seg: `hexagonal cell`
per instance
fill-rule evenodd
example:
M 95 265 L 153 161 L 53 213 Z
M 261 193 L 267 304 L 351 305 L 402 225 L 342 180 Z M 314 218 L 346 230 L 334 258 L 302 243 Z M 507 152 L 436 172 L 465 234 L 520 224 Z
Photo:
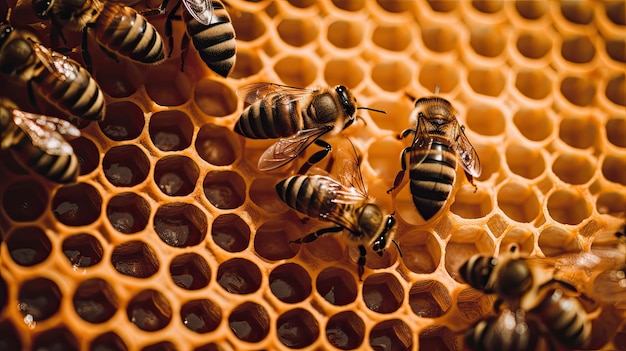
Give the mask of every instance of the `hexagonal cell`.
M 254 13 L 243 11 L 238 11 L 235 13 L 231 13 L 231 20 L 238 40 L 246 42 L 252 41 L 260 37 L 266 33 L 266 26 L 262 17 L 258 16 L 258 13 Z
M 199 131 L 196 139 L 195 146 L 199 156 L 204 160 L 211 164 L 218 166 L 225 166 L 233 164 L 242 153 L 239 137 L 229 129 L 209 123 L 202 126 Z
M 111 96 L 117 98 L 121 98 L 128 97 L 136 92 L 144 83 L 144 78 L 142 73 L 143 65 L 138 65 L 127 60 L 121 60 L 115 67 L 115 69 L 98 70 L 95 75 L 95 77 L 102 90 Z
M 529 98 L 535 100 L 542 100 L 548 97 L 553 92 L 552 80 L 543 73 L 543 71 L 533 69 L 535 70 L 524 70 L 517 72 L 515 80 L 515 87 L 520 93 Z
M 394 275 L 386 273 L 379 273 L 367 277 L 363 284 L 363 299 L 367 307 L 373 311 L 381 313 L 391 313 L 397 310 L 401 305 L 403 301 L 404 289 L 400 283 Z
M 107 205 L 106 210 L 107 217 L 113 228 L 122 233 L 127 234 L 137 233 L 145 228 L 148 222 L 151 209 L 149 203 L 142 197 L 134 193 L 129 192 L 125 192 L 112 197 Z
M 59 310 L 62 294 L 55 282 L 46 278 L 36 278 L 24 281 L 18 290 L 18 301 L 17 306 L 20 312 L 24 317 L 24 322 L 27 324 L 43 321 L 53 316 Z
M 561 82 L 560 87 L 561 94 L 571 103 L 577 106 L 585 107 L 591 105 L 594 99 L 596 89 L 591 80 L 589 80 L 585 77 L 575 77 L 571 76 L 569 77 L 564 77 Z
M 381 61 L 373 65 L 371 73 L 371 78 L 374 83 L 384 90 L 392 92 L 395 92 L 404 88 L 410 84 L 411 79 L 413 76 L 413 66 L 408 65 L 406 61 L 402 60 L 381 60 Z
M 314 60 L 310 56 L 288 55 L 275 61 L 273 69 L 284 84 L 296 87 L 307 87 L 313 83 L 317 78 L 317 73 L 321 71 Z
M 421 85 L 429 89 L 433 89 L 437 86 L 441 87 L 439 92 L 444 93 L 449 92 L 459 85 L 460 78 L 459 68 L 452 65 L 439 63 L 438 61 L 433 63 L 425 63 L 420 70 L 418 79 Z
M 246 222 L 242 218 L 235 214 L 225 214 L 217 217 L 212 223 L 211 235 L 215 243 L 223 249 L 229 252 L 238 252 L 242 251 L 248 247 L 250 240 L 250 229 Z
M 249 50 L 244 48 L 237 48 L 236 61 L 234 66 L 229 76 L 229 77 L 237 79 L 246 78 L 253 76 L 259 73 L 263 68 L 263 62 L 257 52 L 253 50 Z
M 40 182 L 30 180 L 11 184 L 3 191 L 2 198 L 2 205 L 7 214 L 12 220 L 20 222 L 26 222 L 33 221 L 40 217 L 45 210 L 48 200 L 48 194 Z
M 568 184 L 579 185 L 585 184 L 591 180 L 595 173 L 597 164 L 587 155 L 571 154 L 564 153 L 559 155 L 554 162 L 552 166 L 552 169 L 555 175 Z
M 369 341 L 370 346 L 376 351 L 400 351 L 411 350 L 413 346 L 412 331 L 404 321 L 397 319 L 392 319 L 381 322 L 374 326 L 370 332 Z
M 103 248 L 99 241 L 93 236 L 89 234 L 78 234 L 67 237 L 63 242 L 62 247 L 63 253 L 68 259 L 72 266 L 81 268 L 90 267 L 100 262 L 103 256 Z
M 331 0 L 334 6 L 339 9 L 346 11 L 355 12 L 359 11 L 365 7 L 365 0 L 346 1 L 342 0 Z
M 626 74 L 621 73 L 609 79 L 606 86 L 605 94 L 608 99 L 612 102 L 620 106 L 626 106 L 626 96 L 625 98 L 626 86 L 625 82 L 626 80 Z M 591 89 L 594 94 L 596 89 L 592 86 L 589 90 Z M 593 97 L 593 94 L 590 95 Z
M 5 281 L 1 275 L 0 276 L 0 312 L 2 312 L 7 305 L 8 294 L 7 285 Z M 0 335 L 4 335 L 1 332 Z
M 470 3 L 472 3 L 472 7 L 473 7 L 477 10 L 484 13 L 491 14 L 496 13 L 502 10 L 504 3 L 503 1 L 483 0 L 474 0 Z
M 541 231 L 538 241 L 538 246 L 545 255 L 551 257 L 556 257 L 563 254 L 581 252 L 582 246 L 574 233 L 569 232 L 562 228 L 557 226 L 550 226 Z
M 41 228 L 33 226 L 28 226 L 17 228 L 4 237 L 9 254 L 15 263 L 22 266 L 32 266 L 42 262 L 50 255 L 52 245 L 46 234 Z
M 472 69 L 468 72 L 468 81 L 469 85 L 473 91 L 479 94 L 495 97 L 500 96 L 506 85 L 506 78 L 503 72 L 493 67 L 485 69 L 480 68 Z
M 164 106 L 178 106 L 183 104 L 188 101 L 191 96 L 192 85 L 188 78 L 180 69 L 177 65 L 153 65 L 145 68 L 145 82 L 144 86 L 150 100 L 159 105 Z
M 356 87 L 364 80 L 365 76 L 364 65 L 359 61 L 351 57 L 349 58 L 333 58 L 326 62 L 323 73 L 325 81 L 329 86 L 342 85 L 349 87 Z
M 411 6 L 410 2 L 402 0 L 376 0 L 376 2 L 384 11 L 394 13 L 401 13 L 410 10 Z
M 561 189 L 552 193 L 547 200 L 547 210 L 549 215 L 555 220 L 560 223 L 565 224 L 575 225 L 580 223 L 591 215 L 591 206 L 586 200 L 583 194 L 571 189 Z
M 32 342 L 32 350 L 50 350 L 79 351 L 79 343 L 73 333 L 65 327 L 57 327 L 44 331 L 36 336 Z
M 253 343 L 263 340 L 267 335 L 270 328 L 270 319 L 268 314 L 264 307 L 252 302 L 245 302 L 234 309 L 231 313 L 228 319 L 230 328 L 237 338 L 244 341 Z
M 154 113 L 150 118 L 149 123 L 149 132 L 150 138 L 155 147 L 163 151 L 179 151 L 185 149 L 190 146 L 193 135 L 194 127 L 188 115 L 180 110 L 167 110 Z
M 502 134 L 505 130 L 506 122 L 501 109 L 496 106 L 483 104 L 471 104 L 466 112 L 466 122 L 468 127 L 473 131 L 482 135 L 489 136 L 494 136 Z
M 515 8 L 519 15 L 524 18 L 530 20 L 536 20 L 542 17 L 548 10 L 548 3 L 533 1 L 523 0 L 521 1 L 515 1 Z
M 603 193 L 598 196 L 596 202 L 596 207 L 597 211 L 601 214 L 609 214 L 617 216 L 625 212 L 626 212 L 626 193 L 612 192 L 606 192 L 608 193 Z
M 583 117 L 572 117 L 562 118 L 559 129 L 559 138 L 569 145 L 577 148 L 584 149 L 594 146 L 599 133 L 596 121 L 591 116 L 585 116 Z
M 587 63 L 592 61 L 595 55 L 596 50 L 590 38 L 586 36 L 572 36 L 564 39 L 561 49 L 561 54 L 564 59 L 571 62 L 580 64 Z
M 185 253 L 175 257 L 170 264 L 169 272 L 175 284 L 180 287 L 187 290 L 196 290 L 204 288 L 209 284 L 211 276 L 211 270 L 205 259 L 200 255 L 193 253 Z
M 177 351 L 177 348 L 172 342 L 168 341 L 162 341 L 157 343 L 145 346 L 146 347 L 141 348 L 141 351 Z
M 488 191 L 482 190 L 475 191 L 465 188 L 461 188 L 455 195 L 450 210 L 452 212 L 463 218 L 473 219 L 484 218 L 493 210 L 494 206 L 492 200 L 491 195 Z
M 478 253 L 485 254 L 493 254 L 495 250 L 495 246 L 491 235 L 482 227 L 471 225 L 465 225 L 460 227 L 450 234 L 450 237 L 444 251 L 445 255 L 444 261 L 446 270 L 451 277 L 459 282 L 463 282 L 459 275 L 459 268 L 473 255 Z
M 118 306 L 118 299 L 112 286 L 106 280 L 98 278 L 83 280 L 74 292 L 73 301 L 74 308 L 79 317 L 91 323 L 103 323 L 109 320 L 116 313 Z
M 503 254 L 509 250 L 511 246 L 509 245 L 515 244 L 518 248 L 520 253 L 530 255 L 534 249 L 534 231 L 526 228 L 511 228 L 504 236 L 504 237 L 500 243 L 499 253 Z
M 425 318 L 438 318 L 447 312 L 451 306 L 452 302 L 452 299 L 446 286 L 435 280 L 423 280 L 413 284 L 409 292 L 409 304 L 412 310 L 417 316 Z
M 153 220 L 154 224 L 154 228 L 159 237 L 167 244 L 174 247 L 184 247 L 197 245 L 204 241 L 208 228 L 208 222 L 206 214 L 194 205 L 180 202 L 166 203 L 158 209 Z
M 220 286 L 228 292 L 235 294 L 249 294 L 258 290 L 261 284 L 262 276 L 258 266 L 251 261 L 241 258 L 234 258 L 220 264 L 217 274 L 217 280 Z
M 456 304 L 461 316 L 469 321 L 474 322 L 493 312 L 493 304 L 496 298 L 492 295 L 487 295 L 472 288 L 469 288 L 461 290 L 456 299 Z
M 221 82 L 209 79 L 204 79 L 196 84 L 194 91 L 194 100 L 202 112 L 210 116 L 217 117 L 221 117 L 229 115 L 235 112 L 237 108 L 237 97 L 235 91 L 229 86 Z
M 421 230 L 406 232 L 398 239 L 401 244 L 401 249 L 403 254 L 402 261 L 407 268 L 416 273 L 421 274 L 428 274 L 433 273 L 440 263 L 442 253 L 440 245 L 435 238 L 430 232 Z
M 357 293 L 357 287 L 354 275 L 351 273 L 343 269 L 334 267 L 329 267 L 320 272 L 317 277 L 315 286 L 319 295 L 333 305 L 342 306 L 352 303 L 356 299 Z
M 582 2 L 564 2 L 560 4 L 561 13 L 565 19 L 575 24 L 579 24 L 584 25 L 589 24 L 593 20 L 594 14 L 594 9 L 592 5 L 588 3 Z
M 277 267 L 269 274 L 269 283 L 272 293 L 280 300 L 287 303 L 296 303 L 302 301 L 308 297 L 311 293 L 312 288 L 311 283 L 311 278 L 306 270 L 300 265 L 293 263 L 287 263 Z
M 623 26 L 626 25 L 626 5 L 621 1 L 608 1 L 603 4 L 605 11 L 607 17 L 615 24 Z
M 257 230 L 254 239 L 254 250 L 262 257 L 269 260 L 279 260 L 291 258 L 295 256 L 301 246 L 289 242 L 300 238 L 300 230 L 293 222 L 283 219 L 279 220 L 269 221 L 262 224 Z
M 608 141 L 617 147 L 626 148 L 626 118 L 616 117 L 609 119 L 605 125 L 606 133 Z
M 24 350 L 18 333 L 14 326 L 10 320 L 6 320 L 0 323 L 0 349 L 10 351 Z
M 277 181 L 276 177 L 264 177 L 260 176 L 254 178 L 250 186 L 249 193 L 250 199 L 258 206 L 271 213 L 279 213 L 285 210 L 286 208 L 285 204 L 281 201 L 276 192 L 276 185 Z
M 218 351 L 231 350 L 222 346 L 218 346 L 218 344 L 214 343 L 208 343 L 210 344 L 205 344 L 200 346 L 193 349 L 193 351 Z M 219 345 L 223 345 L 225 343 L 221 341 Z M 231 76 L 232 78 L 232 73 Z
M 626 44 L 623 40 L 619 39 L 612 40 L 608 39 L 605 39 L 605 50 L 608 55 L 612 60 L 623 63 L 626 63 Z
M 312 314 L 305 309 L 297 308 L 286 312 L 279 316 L 277 322 L 277 336 L 281 343 L 290 348 L 298 349 L 311 345 L 319 337 L 319 327 L 318 322 Z
M 89 344 L 90 350 L 99 351 L 127 351 L 128 349 L 122 338 L 113 332 L 108 332 L 98 336 Z
M 111 262 L 114 267 L 119 273 L 133 277 L 140 278 L 147 278 L 155 274 L 159 268 L 159 263 L 154 250 L 145 243 L 140 241 L 130 241 L 116 246 L 111 257 Z
M 51 207 L 56 219 L 62 223 L 69 226 L 84 226 L 92 223 L 100 217 L 102 203 L 102 199 L 97 189 L 86 183 L 79 183 L 72 185 L 62 187 L 58 189 L 53 198 Z
M 501 187 L 498 192 L 497 199 L 498 206 L 504 213 L 508 217 L 513 220 L 518 222 L 529 223 L 536 219 L 540 213 L 540 208 L 539 201 L 536 195 L 529 186 L 516 183 L 510 183 Z
M 342 49 L 348 49 L 357 47 L 362 42 L 365 32 L 365 27 L 363 21 L 356 21 L 336 20 L 328 24 L 327 33 L 327 40 L 336 47 Z
M 80 175 L 84 175 L 88 174 L 92 172 L 99 166 L 100 158 L 100 152 L 96 146 L 93 141 L 83 136 L 82 136 L 69 141 L 78 159 L 80 170 Z
M 312 42 L 317 38 L 319 31 L 319 22 L 309 17 L 304 17 L 302 18 L 283 18 L 276 26 L 276 30 L 282 41 L 291 46 L 300 47 L 304 46 Z
M 546 114 L 545 109 L 528 109 L 522 108 L 517 111 L 513 117 L 513 122 L 522 135 L 527 139 L 533 141 L 541 141 L 547 139 L 552 133 L 554 129 L 554 124 L 552 118 Z
M 443 326 L 434 326 L 423 329 L 418 336 L 420 348 L 427 350 L 434 350 L 447 351 L 458 350 L 459 346 L 457 342 L 455 333 L 447 327 Z
M 369 147 L 366 154 L 367 160 L 370 165 L 381 178 L 394 179 L 401 167 L 400 160 L 400 156 L 405 145 L 395 138 L 387 137 L 372 142 Z M 390 157 L 390 155 L 395 155 L 398 157 Z
M 361 318 L 355 313 L 351 311 L 344 311 L 330 317 L 326 326 L 326 337 L 330 344 L 339 349 L 346 350 L 350 350 L 358 348 L 363 342 L 365 334 L 365 324 Z
M 534 179 L 545 173 L 546 165 L 543 155 L 539 148 L 529 148 L 520 144 L 509 144 L 506 149 L 506 159 L 509 169 L 514 173 L 528 179 Z
M 182 305 L 180 312 L 182 322 L 187 328 L 197 333 L 204 334 L 215 330 L 219 325 L 222 320 L 222 313 L 220 307 L 212 301 L 207 299 L 201 299 L 199 300 L 191 300 Z
M 173 155 L 167 156 L 158 160 L 154 170 L 154 181 L 163 193 L 170 196 L 185 196 L 193 192 L 199 176 L 199 167 L 191 158 L 184 156 Z
M 141 291 L 128 302 L 127 309 L 127 316 L 129 321 L 143 331 L 156 331 L 165 328 L 169 323 L 172 317 L 172 310 L 170 304 L 162 294 L 155 290 L 150 289 Z
M 547 55 L 552 50 L 552 43 L 550 37 L 545 35 L 544 31 L 524 31 L 517 36 L 516 47 L 519 53 L 523 56 L 530 59 L 540 59 Z
M 373 44 L 383 49 L 391 51 L 398 52 L 406 50 L 412 42 L 413 38 L 408 26 L 389 23 L 379 23 L 374 30 L 372 34 L 372 40 Z M 393 40 L 389 40 L 389 38 L 393 38 Z
M 208 201 L 215 207 L 219 209 L 233 209 L 242 205 L 246 198 L 246 185 L 242 177 L 238 173 L 231 171 L 210 171 L 206 176 L 203 182 L 204 193 Z
M 408 117 L 413 108 L 413 104 L 408 99 L 399 101 L 398 99 L 394 100 L 381 99 L 374 98 L 370 103 L 368 107 L 386 111 L 386 114 L 376 113 L 372 113 L 369 115 L 378 128 L 392 131 L 399 134 L 408 127 Z M 389 118 L 389 116 L 406 116 L 406 125 L 404 125 L 394 118 Z M 371 147 L 367 154 L 368 155 L 371 151 Z
M 106 178 L 112 185 L 120 187 L 132 187 L 142 182 L 146 179 L 150 169 L 150 165 L 149 160 L 144 151 L 135 145 L 113 146 L 104 156 L 102 164 L 103 172 Z
M 104 119 L 98 122 L 101 131 L 110 139 L 116 141 L 131 140 L 137 138 L 141 133 L 144 127 L 145 121 L 143 111 L 135 104 L 129 101 L 123 101 L 110 104 L 106 106 L 106 114 Z
M 470 29 L 470 45 L 476 53 L 482 56 L 493 58 L 500 56 L 505 48 L 507 43 L 507 41 L 504 35 L 504 31 L 499 26 L 477 26 Z

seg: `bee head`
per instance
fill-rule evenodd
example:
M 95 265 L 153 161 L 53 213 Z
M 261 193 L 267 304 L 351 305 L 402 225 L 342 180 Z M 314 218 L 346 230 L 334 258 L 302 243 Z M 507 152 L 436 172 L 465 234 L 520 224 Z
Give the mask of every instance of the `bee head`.
M 521 296 L 530 289 L 533 283 L 533 275 L 526 261 L 522 259 L 513 259 L 502 264 L 498 272 L 496 289 L 499 296 Z
M 443 125 L 453 120 L 456 113 L 451 104 L 448 100 L 435 96 L 429 97 L 422 97 L 415 102 L 414 110 L 417 111 L 417 117 L 426 119 L 431 123 L 438 125 Z
M 13 27 L 6 23 L 2 23 L 0 26 L 0 47 L 4 44 L 7 39 L 11 34 L 13 31 Z

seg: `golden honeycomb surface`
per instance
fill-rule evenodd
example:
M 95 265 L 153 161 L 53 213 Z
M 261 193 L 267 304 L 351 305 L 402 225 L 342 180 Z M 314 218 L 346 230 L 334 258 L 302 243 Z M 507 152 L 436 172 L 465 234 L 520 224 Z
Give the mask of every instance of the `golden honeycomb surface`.
M 182 72 L 178 44 L 185 25 L 174 21 L 174 54 L 163 64 L 150 66 L 108 59 L 92 41 L 94 76 L 107 96 L 106 119 L 81 127 L 82 136 L 71 142 L 82 163 L 77 184 L 58 186 L 21 168 L 3 150 L 0 168 L 0 350 L 275 350 L 295 348 L 307 350 L 462 350 L 464 331 L 492 311 L 493 299 L 470 288 L 458 278 L 458 267 L 476 252 L 493 256 L 514 242 L 528 255 L 553 256 L 590 250 L 598 234 L 623 219 L 626 208 L 626 10 L 624 1 L 561 1 L 285 0 L 256 1 L 226 0 L 237 38 L 237 61 L 229 79 L 208 70 L 192 47 Z M 265 81 L 300 87 L 344 85 L 352 90 L 361 106 L 384 110 L 386 114 L 361 110 L 359 121 L 345 130 L 363 158 L 362 173 L 370 194 L 390 211 L 396 211 L 398 252 L 393 245 L 380 257 L 369 252 L 362 282 L 356 277 L 358 251 L 339 236 L 326 236 L 306 245 L 288 243 L 328 224 L 315 219 L 305 220 L 282 203 L 275 193 L 275 182 L 293 173 L 306 157 L 274 172 L 258 171 L 257 158 L 272 141 L 244 139 L 232 130 L 245 105 L 235 90 L 244 84 Z M 438 85 L 439 95 L 451 101 L 484 167 L 475 192 L 459 168 L 452 196 L 439 217 L 425 223 L 414 209 L 408 185 L 387 196 L 400 166 L 399 154 L 411 141 L 396 138 L 409 124 L 414 97 L 431 96 Z M 626 327 L 617 321 L 604 339 L 594 334 L 593 348 L 626 350 Z M 3 79 L 0 92 L 28 106 L 25 87 Z M 148 17 L 164 36 L 164 15 Z M 13 22 L 29 15 L 26 8 L 15 7 Z M 50 29 L 43 23 L 29 26 L 36 31 Z M 155 8 L 159 3 L 140 3 L 137 8 Z

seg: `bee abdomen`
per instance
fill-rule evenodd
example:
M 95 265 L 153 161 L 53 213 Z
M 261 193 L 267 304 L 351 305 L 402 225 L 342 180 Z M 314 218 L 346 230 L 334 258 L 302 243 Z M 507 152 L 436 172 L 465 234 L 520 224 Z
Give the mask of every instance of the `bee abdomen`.
M 207 27 L 196 20 L 185 10 L 183 15 L 187 28 L 188 35 L 192 38 L 193 45 L 199 53 L 202 59 L 210 69 L 222 76 L 227 77 L 235 63 L 236 53 L 235 31 L 228 14 L 223 5 L 220 1 L 213 0 L 214 13 L 210 23 Z
M 411 154 L 410 187 L 414 203 L 418 211 L 424 220 L 428 220 L 434 216 L 445 204 L 449 197 L 455 180 L 456 172 L 456 160 L 455 155 L 451 152 L 446 144 L 440 142 L 434 141 L 429 150 L 419 150 L 415 151 Z M 412 161 L 425 158 L 420 164 Z
M 248 138 L 257 139 L 267 139 L 285 137 L 296 134 L 302 127 L 302 118 L 299 114 L 298 102 L 281 103 L 278 99 L 285 98 L 280 96 L 275 96 L 270 98 L 266 98 L 251 105 L 245 109 L 233 129 L 238 133 Z
M 79 166 L 77 158 L 74 153 L 67 155 L 51 155 L 34 146 L 30 140 L 25 135 L 10 149 L 15 159 L 20 161 L 27 167 L 46 178 L 55 182 L 65 184 L 75 182 L 78 175 Z
M 590 338 L 591 330 L 591 323 L 586 319 L 586 315 L 583 308 L 577 300 L 571 297 L 564 295 L 562 291 L 558 289 L 551 289 L 539 305 L 534 308 L 532 312 L 539 314 L 543 323 L 552 333 L 555 338 L 563 345 L 569 348 L 579 349 L 585 347 Z
M 503 321 L 499 319 L 506 317 L 502 315 L 497 317 L 490 317 L 475 324 L 465 335 L 465 344 L 470 350 L 493 351 L 520 351 L 535 350 L 539 339 L 538 326 L 531 321 L 524 322 L 520 321 L 512 321 L 510 317 L 508 323 L 516 323 L 507 329 L 502 327 Z M 514 312 L 506 311 L 502 313 L 512 314 Z
M 299 175 L 301 176 L 291 176 L 277 183 L 276 188 L 278 194 L 281 200 L 290 207 L 298 211 L 311 217 L 318 218 L 324 211 L 325 202 L 323 197 L 316 189 L 311 177 Z
M 127 57 L 132 60 L 148 64 L 153 64 L 161 62 L 165 59 L 163 40 L 153 25 L 149 23 L 146 19 L 135 10 L 124 5 L 110 2 L 106 2 L 105 6 L 97 20 L 96 24 L 99 28 L 96 32 L 96 40 L 103 46 L 109 50 Z

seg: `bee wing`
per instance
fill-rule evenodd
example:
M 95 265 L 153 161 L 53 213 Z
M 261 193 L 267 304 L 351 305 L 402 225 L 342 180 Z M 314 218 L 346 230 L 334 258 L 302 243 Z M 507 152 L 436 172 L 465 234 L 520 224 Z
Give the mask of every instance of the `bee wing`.
M 43 151 L 51 155 L 69 155 L 73 153 L 73 149 L 69 143 L 64 139 L 62 135 L 66 135 L 74 137 L 80 136 L 80 131 L 68 121 L 42 115 L 33 114 L 17 110 L 13 110 L 14 123 L 25 132 L 31 140 L 33 145 L 39 148 Z
M 349 138 L 344 136 L 340 141 L 337 148 L 339 172 L 337 176 L 341 183 L 348 188 L 353 189 L 361 196 L 361 199 L 367 198 L 367 190 L 364 184 L 360 167 L 360 160 L 355 147 Z
M 471 144 L 464 132 L 464 128 L 458 126 L 458 122 L 454 129 L 453 141 L 454 139 L 453 147 L 464 170 L 474 177 L 479 177 L 482 172 L 482 168 L 480 162 L 477 152 Z
M 298 100 L 304 99 L 308 97 L 313 93 L 317 91 L 316 89 L 312 89 L 300 88 L 265 82 L 258 82 L 245 85 L 237 89 L 237 94 L 242 97 L 247 104 L 252 104 L 269 96 L 275 94 L 283 96 L 290 96 L 290 99 L 281 99 L 280 101 L 286 104 Z
M 333 222 L 349 230 L 354 231 L 359 225 L 352 220 L 352 216 L 344 216 L 343 214 L 333 210 L 336 206 L 337 203 L 348 204 L 356 203 L 363 200 L 363 196 L 356 189 L 348 187 L 331 177 L 325 176 L 319 176 L 315 178 L 317 192 L 318 191 L 324 195 L 319 197 L 331 202 L 320 207 L 327 210 L 320 213 L 320 217 Z
M 592 297 L 602 302 L 609 303 L 618 303 L 621 305 L 617 308 L 626 309 L 626 266 L 624 266 L 619 269 L 612 269 L 601 272 L 596 278 L 593 283 L 593 292 Z
M 35 53 L 44 66 L 61 81 L 70 81 L 76 79 L 79 75 L 79 65 L 68 57 L 47 48 L 43 45 L 30 39 L 32 45 Z
M 299 131 L 296 135 L 289 137 L 280 139 L 263 152 L 258 163 L 258 168 L 263 171 L 269 171 L 280 167 L 290 162 L 306 149 L 307 147 L 329 131 L 332 130 L 332 126 L 323 126 L 323 127 Z
M 429 135 L 426 129 L 426 123 L 419 119 L 418 119 L 416 128 L 415 132 L 415 136 L 411 146 L 412 150 L 428 150 L 432 147 L 433 138 L 429 136 Z M 419 164 L 423 162 L 427 155 L 427 153 L 425 152 L 420 154 L 423 158 L 416 160 L 412 160 L 415 164 Z M 412 156 L 415 154 L 413 152 Z
M 200 23 L 206 26 L 210 25 L 213 16 L 214 10 L 213 5 L 211 0 L 181 0 L 190 15 Z

